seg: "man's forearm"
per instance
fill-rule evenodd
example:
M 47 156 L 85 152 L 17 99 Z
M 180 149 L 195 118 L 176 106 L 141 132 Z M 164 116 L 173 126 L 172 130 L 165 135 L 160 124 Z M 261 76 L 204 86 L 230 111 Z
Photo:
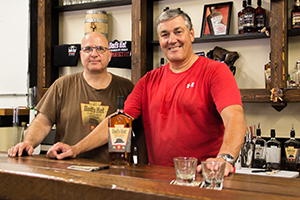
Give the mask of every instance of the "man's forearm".
M 35 148 L 37 146 L 38 146 L 49 133 L 50 132 L 52 127 L 52 123 L 49 118 L 44 115 L 40 113 L 36 116 L 36 117 L 32 122 L 26 131 L 25 137 L 24 138 L 24 142 L 29 144 Z
M 107 143 L 108 141 L 108 117 L 107 117 L 90 133 L 83 139 L 75 145 L 73 146 L 75 150 L 76 155 L 94 149 Z
M 229 111 L 232 112 L 229 117 L 227 114 L 227 119 L 224 120 L 225 130 L 222 145 L 220 149 L 219 154 L 231 154 L 235 159 L 237 158 L 243 143 L 246 131 L 246 125 L 242 107 L 241 109 L 236 109 Z

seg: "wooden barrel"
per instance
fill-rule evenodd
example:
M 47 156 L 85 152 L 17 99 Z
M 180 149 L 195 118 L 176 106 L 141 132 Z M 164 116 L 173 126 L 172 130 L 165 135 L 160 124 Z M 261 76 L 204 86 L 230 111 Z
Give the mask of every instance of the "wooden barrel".
M 90 10 L 86 12 L 85 21 L 85 34 L 92 32 L 97 32 L 101 33 L 107 37 L 108 35 L 108 27 L 107 12 L 102 10 Z

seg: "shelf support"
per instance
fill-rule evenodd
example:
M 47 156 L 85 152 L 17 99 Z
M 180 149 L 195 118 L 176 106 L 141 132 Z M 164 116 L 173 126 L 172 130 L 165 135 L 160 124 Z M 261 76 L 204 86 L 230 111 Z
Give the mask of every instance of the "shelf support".
M 147 59 L 146 47 L 147 27 L 146 29 L 147 21 L 147 12 L 149 12 L 149 10 L 147 10 L 147 3 L 150 1 L 132 0 L 132 51 L 131 60 L 132 64 L 131 69 L 132 69 L 131 74 L 132 80 L 135 85 L 141 77 L 146 73 L 146 61 L 150 59 L 148 57 Z
M 37 38 L 38 42 L 37 59 L 37 101 L 39 101 L 51 83 L 50 77 L 51 71 L 51 0 L 38 0 L 38 33 Z
M 271 50 L 271 88 L 280 88 L 282 89 L 287 87 L 287 41 L 287 24 L 288 18 L 287 12 L 288 8 L 287 4 L 287 0 L 271 0 L 270 24 L 270 30 L 271 34 L 270 38 Z M 270 105 L 278 111 L 280 111 L 286 107 L 285 93 L 283 97 L 284 102 L 275 102 L 277 103 L 272 102 Z

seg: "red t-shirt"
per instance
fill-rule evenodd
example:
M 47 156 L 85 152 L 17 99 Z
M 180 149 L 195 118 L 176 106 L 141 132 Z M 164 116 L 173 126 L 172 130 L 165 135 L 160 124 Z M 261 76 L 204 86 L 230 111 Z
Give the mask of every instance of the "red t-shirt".
M 133 91 L 126 100 L 124 109 L 126 113 L 135 118 L 142 114 L 149 159 L 149 164 L 173 166 L 173 158 L 179 156 L 190 156 L 198 158 L 199 162 L 208 158 L 216 156 L 222 144 L 224 131 L 224 126 L 219 113 L 226 107 L 235 104 L 242 105 L 240 94 L 235 79 L 227 65 L 200 56 L 199 59 L 187 70 L 181 73 L 173 73 L 169 68 L 169 64 L 148 72 L 136 85 Z

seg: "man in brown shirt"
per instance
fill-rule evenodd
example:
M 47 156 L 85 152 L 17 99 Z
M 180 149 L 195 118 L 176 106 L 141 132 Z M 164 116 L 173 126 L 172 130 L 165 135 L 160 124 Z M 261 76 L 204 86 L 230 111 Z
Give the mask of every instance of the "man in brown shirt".
M 84 71 L 80 73 L 64 76 L 56 80 L 47 91 L 37 106 L 38 115 L 36 117 L 27 129 L 24 141 L 9 149 L 8 156 L 21 156 L 25 154 L 31 155 L 35 147 L 39 145 L 48 134 L 55 123 L 56 126 L 55 142 L 62 142 L 71 145 L 75 145 L 92 131 L 103 119 L 117 110 L 117 96 L 123 96 L 126 98 L 132 90 L 134 85 L 130 80 L 117 76 L 107 72 L 107 66 L 111 59 L 111 52 L 108 48 L 108 42 L 105 36 L 95 31 L 84 36 L 82 40 L 80 53 L 81 61 L 84 67 Z M 108 150 L 107 145 L 98 148 L 80 155 L 84 157 L 95 158 L 102 160 L 108 160 Z

